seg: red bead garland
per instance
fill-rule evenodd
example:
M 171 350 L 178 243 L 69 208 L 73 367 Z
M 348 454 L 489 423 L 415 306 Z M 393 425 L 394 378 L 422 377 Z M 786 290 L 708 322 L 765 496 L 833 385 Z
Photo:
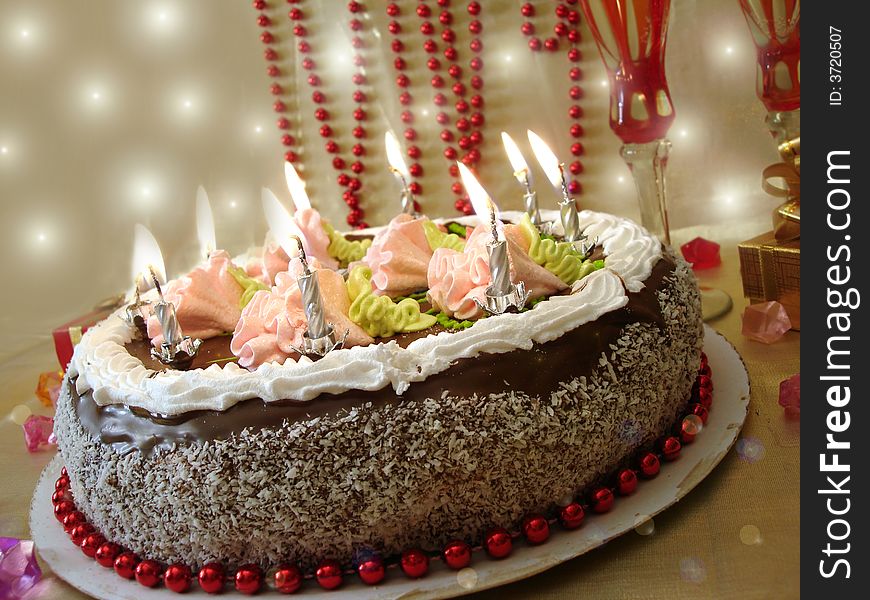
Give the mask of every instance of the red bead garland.
M 122 549 L 118 544 L 111 542 L 105 542 L 97 548 L 94 557 L 97 563 L 106 568 L 113 568 L 115 560 L 121 553 Z
M 319 585 L 326 590 L 336 589 L 342 584 L 343 578 L 341 567 L 337 561 L 331 560 L 326 560 L 320 564 L 315 573 L 315 577 Z
M 135 577 L 138 583 L 146 587 L 154 587 L 159 584 L 163 573 L 158 562 L 151 560 L 144 560 L 139 563 L 135 569 Z
M 448 543 L 445 547 L 442 553 L 442 557 L 446 565 L 452 569 L 459 570 L 466 567 L 471 563 L 472 553 L 472 549 L 466 542 L 459 540 L 455 540 Z
M 680 440 L 673 436 L 668 436 L 662 443 L 662 453 L 665 460 L 670 461 L 676 460 L 679 456 L 681 448 Z
M 54 505 L 54 514 L 57 520 L 62 523 L 67 516 L 76 510 L 76 506 L 72 501 L 68 500 L 63 500 Z
M 357 572 L 361 580 L 368 585 L 375 585 L 381 582 L 384 578 L 386 573 L 383 561 L 380 557 L 373 557 L 360 563 L 357 568 Z
M 580 30 L 576 27 L 580 19 L 579 11 L 569 8 L 570 2 L 556 4 L 554 11 L 557 21 L 553 28 L 556 37 L 550 37 L 543 41 L 534 35 L 537 29 L 533 21 L 525 20 L 521 26 L 521 33 L 528 38 L 528 45 L 531 51 L 536 52 L 544 49 L 550 52 L 558 52 L 561 47 L 560 38 L 567 39 L 569 46 L 566 54 L 570 63 L 576 63 L 582 58 L 577 45 L 581 41 Z M 569 97 L 576 101 L 584 96 L 583 90 L 576 82 L 581 81 L 583 76 L 582 71 L 572 64 L 567 73 L 572 84 L 569 90 Z M 584 129 L 577 121 L 582 117 L 583 111 L 578 105 L 572 105 L 569 109 L 569 118 L 576 122 L 569 127 L 570 136 L 576 140 L 584 135 Z M 576 158 L 567 166 L 572 175 L 577 176 L 584 171 L 582 163 L 577 157 L 581 156 L 584 150 L 582 144 L 575 142 L 570 147 L 571 154 Z M 526 19 L 530 19 L 536 16 L 535 5 L 526 2 L 520 8 L 521 15 Z M 568 188 L 570 193 L 579 194 L 583 190 L 580 182 L 575 179 L 569 182 Z
M 73 528 L 70 532 L 70 537 L 73 544 L 80 546 L 86 537 L 95 531 L 95 528 L 90 523 L 84 523 Z
M 128 551 L 129 552 L 123 552 L 116 557 L 113 566 L 116 573 L 121 577 L 127 579 L 133 579 L 135 576 L 135 571 L 138 564 L 139 560 L 136 554 Z
M 222 592 L 224 588 L 226 576 L 225 570 L 221 564 L 213 562 L 203 565 L 198 572 L 197 578 L 200 588 L 204 591 L 210 594 L 216 594 Z
M 480 90 L 484 84 L 483 78 L 478 74 L 483 68 L 483 61 L 479 55 L 483 49 L 483 42 L 478 36 L 471 39 L 468 47 L 474 55 L 467 64 L 474 74 L 468 79 L 468 85 L 463 81 L 464 73 L 462 66 L 458 64 L 459 52 L 453 44 L 456 40 L 456 33 L 450 26 L 455 20 L 448 7 L 450 3 L 444 3 L 438 18 L 441 25 L 440 38 L 447 46 L 441 54 L 447 62 L 447 74 L 456 81 L 449 86 L 456 99 L 453 104 L 456 111 L 455 132 L 449 128 L 450 116 L 443 108 L 436 115 L 436 122 L 445 127 L 439 136 L 446 146 L 442 153 L 448 162 L 449 172 L 458 181 L 458 171 L 454 170 L 456 159 L 460 160 L 473 170 L 481 159 L 480 146 L 483 141 L 483 134 L 478 130 L 470 131 L 472 127 L 481 127 L 484 121 L 483 114 L 477 111 L 468 118 L 461 116 L 468 112 L 469 104 L 480 111 L 484 105 L 483 97 L 479 92 L 474 94 L 469 101 L 465 99 L 469 86 L 475 90 Z M 438 50 L 438 43 L 431 37 L 435 35 L 435 25 L 426 19 L 432 14 L 431 9 L 421 0 L 417 13 L 422 20 L 421 31 L 427 38 L 422 45 L 427 54 L 435 54 Z M 434 73 L 429 83 L 437 92 L 433 98 L 434 103 L 439 107 L 448 105 L 448 98 L 439 90 L 447 84 L 439 73 L 442 67 L 441 61 L 433 55 L 427 61 L 427 67 Z M 477 2 L 468 2 L 467 11 L 475 18 L 468 23 L 468 30 L 475 37 L 483 31 L 483 24 L 478 18 L 483 7 Z M 464 214 L 473 214 L 473 209 L 461 184 L 450 187 L 458 197 L 455 203 L 456 209 Z M 455 142 L 463 152 L 461 156 L 456 147 L 451 144 Z
M 163 576 L 163 580 L 166 587 L 170 590 L 177 593 L 183 593 L 190 589 L 192 576 L 191 568 L 186 565 L 178 564 L 173 564 L 166 568 Z
M 86 522 L 84 514 L 79 511 L 75 510 L 65 516 L 62 521 L 64 532 L 69 533 L 77 526 Z
M 420 549 L 413 548 L 405 551 L 402 555 L 400 561 L 401 568 L 405 575 L 411 578 L 419 578 L 426 575 L 429 568 L 429 556 Z
M 522 530 L 527 542 L 533 545 L 542 544 L 548 540 L 550 533 L 549 523 L 543 515 L 536 514 L 527 516 L 522 523 Z
M 248 564 L 239 568 L 236 572 L 234 578 L 235 589 L 243 594 L 250 595 L 258 593 L 262 585 L 263 579 L 263 573 L 259 566 L 252 564 Z
M 275 588 L 282 594 L 291 594 L 300 589 L 303 581 L 302 573 L 296 565 L 283 564 L 278 566 L 275 572 L 274 577 Z
M 641 457 L 639 465 L 639 470 L 644 477 L 648 479 L 655 477 L 660 472 L 660 462 L 658 456 L 654 453 L 650 452 Z
M 94 558 L 99 547 L 107 541 L 102 534 L 95 532 L 86 536 L 80 545 L 82 552 L 86 556 L 90 558 Z
M 559 512 L 559 521 L 563 528 L 570 530 L 576 529 L 582 525 L 585 515 L 585 511 L 582 505 L 576 502 L 572 502 L 561 508 Z
M 297 39 L 297 51 L 302 55 L 301 66 L 308 74 L 306 81 L 313 88 L 312 101 L 316 104 L 323 104 L 328 99 L 321 89 L 322 81 L 316 70 L 316 62 L 309 56 L 313 49 L 307 38 L 308 32 L 304 24 L 307 10 L 301 0 L 287 13 L 292 25 L 292 33 Z M 333 160 L 333 166 L 339 173 L 339 184 L 348 187 L 351 181 L 356 181 L 355 188 L 346 200 L 350 208 L 347 218 L 348 225 L 359 228 L 369 227 L 363 219 L 364 214 L 359 204 L 358 192 L 362 185 L 360 180 L 350 177 L 345 171 L 347 162 Z M 366 138 L 366 131 L 363 123 L 368 116 L 361 105 L 367 97 L 359 88 L 367 84 L 364 73 L 359 69 L 351 78 L 356 88 L 352 98 L 358 105 L 352 114 L 357 122 L 351 133 L 358 139 Z M 320 107 L 315 110 L 314 117 L 324 123 L 319 132 L 327 140 L 324 147 L 328 154 L 338 154 L 342 149 L 333 136 L 333 129 L 326 123 L 333 117 L 327 109 Z M 263 11 L 267 10 L 269 4 L 264 0 L 254 0 L 253 5 L 256 10 L 261 11 L 257 18 L 258 25 L 265 28 L 259 39 L 265 44 L 271 44 L 277 39 L 267 28 L 272 25 L 272 20 Z M 281 56 L 275 48 L 268 47 L 263 51 L 267 62 L 267 74 L 274 79 L 283 75 L 276 62 Z M 282 133 L 281 142 L 286 149 L 283 159 L 294 164 L 298 160 L 298 155 L 292 148 L 295 144 L 295 137 Z M 354 34 L 350 44 L 357 50 L 365 46 L 364 41 L 355 33 L 363 29 L 363 21 L 355 17 L 349 21 L 349 27 Z M 274 102 L 273 109 L 281 115 L 277 121 L 278 128 L 283 132 L 290 128 L 290 121 L 282 115 L 287 111 L 287 103 L 279 99 Z M 364 6 L 358 2 L 352 2 L 347 8 L 354 14 L 364 12 Z M 285 92 L 278 82 L 270 84 L 270 92 L 278 97 Z M 358 52 L 353 55 L 353 63 L 360 69 L 365 65 L 364 57 Z M 360 173 L 365 169 L 361 161 L 355 161 L 354 175 Z M 357 157 L 363 153 L 354 153 Z
M 620 495 L 624 496 L 632 494 L 636 490 L 638 482 L 637 475 L 633 469 L 622 469 L 617 476 L 617 490 Z
M 609 488 L 601 487 L 593 491 L 590 498 L 590 504 L 593 511 L 597 513 L 601 513 L 608 512 L 612 507 L 615 501 L 614 493 Z
M 510 534 L 506 529 L 499 527 L 488 532 L 484 540 L 484 548 L 489 556 L 496 559 L 505 558 L 512 552 L 513 542 Z
M 400 36 L 402 29 L 398 21 L 391 21 L 388 28 L 393 37 L 392 49 L 397 55 L 393 62 L 394 68 L 398 74 L 395 81 L 400 92 L 399 99 L 401 106 L 412 106 L 414 97 L 405 89 L 411 85 L 411 80 L 405 72 L 407 64 L 404 58 L 399 55 L 404 49 L 404 44 Z M 401 115 L 401 119 L 407 126 L 402 133 L 404 138 L 410 142 L 417 140 L 417 132 L 412 126 L 414 119 L 414 114 L 409 110 L 404 110 Z M 401 16 L 401 10 L 397 3 L 389 3 L 385 9 L 388 16 L 395 18 Z M 407 156 L 416 162 L 423 154 L 418 146 L 412 145 L 406 149 Z M 415 162 L 409 166 L 409 172 L 412 178 L 421 177 L 423 173 L 421 165 Z M 419 182 L 413 180 L 408 183 L 413 194 L 417 195 L 422 194 L 423 188 Z

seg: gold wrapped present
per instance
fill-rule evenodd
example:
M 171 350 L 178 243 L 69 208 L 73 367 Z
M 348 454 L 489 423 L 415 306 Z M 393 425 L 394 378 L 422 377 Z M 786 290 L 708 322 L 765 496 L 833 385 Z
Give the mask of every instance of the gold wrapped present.
M 753 303 L 776 300 L 784 306 L 789 316 L 794 330 L 800 330 L 800 238 L 787 241 L 778 241 L 772 231 L 738 244 L 741 272 L 744 294 Z

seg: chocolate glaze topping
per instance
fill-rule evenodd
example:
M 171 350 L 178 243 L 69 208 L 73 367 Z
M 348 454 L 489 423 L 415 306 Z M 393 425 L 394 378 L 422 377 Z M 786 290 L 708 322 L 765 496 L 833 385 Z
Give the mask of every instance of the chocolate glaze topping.
M 548 395 L 566 381 L 591 373 L 597 366 L 600 355 L 619 338 L 625 325 L 638 322 L 650 323 L 665 329 L 656 293 L 676 267 L 671 259 L 664 255 L 654 268 L 642 291 L 630 294 L 627 305 L 579 327 L 550 342 L 501 354 L 484 354 L 472 359 L 460 359 L 449 369 L 410 386 L 401 397 L 386 390 L 373 391 L 351 390 L 337 395 L 325 394 L 309 402 L 285 401 L 267 403 L 257 398 L 240 402 L 225 411 L 194 411 L 168 418 L 124 405 L 97 406 L 90 392 L 78 396 L 73 385 L 68 386 L 79 420 L 90 434 L 123 453 L 138 450 L 146 455 L 158 448 L 169 448 L 179 444 L 225 439 L 247 428 L 277 427 L 285 420 L 291 422 L 340 413 L 370 403 L 376 408 L 391 403 L 439 398 L 444 390 L 455 396 L 469 396 L 475 393 L 497 393 L 510 390 L 537 396 Z M 208 362 L 231 357 L 228 335 L 205 340 L 193 368 L 207 366 Z M 158 369 L 163 367 L 151 359 L 146 341 L 133 341 L 127 348 L 148 367 Z M 402 347 L 424 335 L 438 332 L 434 330 L 413 334 L 404 334 L 394 338 Z

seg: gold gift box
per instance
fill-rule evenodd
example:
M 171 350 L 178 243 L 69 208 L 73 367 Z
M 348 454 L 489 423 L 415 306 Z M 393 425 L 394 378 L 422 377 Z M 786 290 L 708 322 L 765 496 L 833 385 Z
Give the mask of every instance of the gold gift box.
M 738 244 L 741 272 L 744 294 L 753 303 L 775 300 L 781 303 L 787 311 L 794 330 L 800 330 L 800 240 L 778 241 L 772 231 Z

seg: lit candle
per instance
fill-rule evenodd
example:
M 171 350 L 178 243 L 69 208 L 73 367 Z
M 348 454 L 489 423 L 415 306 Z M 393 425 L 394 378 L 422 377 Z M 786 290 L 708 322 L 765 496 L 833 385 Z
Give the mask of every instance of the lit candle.
M 197 187 L 196 206 L 196 218 L 197 232 L 201 253 L 207 261 L 210 254 L 216 250 L 216 239 L 214 221 L 212 210 L 209 201 L 208 196 L 203 186 Z
M 301 292 L 304 311 L 308 324 L 308 329 L 304 336 L 304 348 L 296 349 L 300 354 L 322 356 L 332 350 L 342 347 L 347 334 L 340 340 L 336 340 L 333 326 L 326 322 L 323 301 L 316 273 L 311 271 L 307 262 L 306 249 L 307 242 L 305 236 L 295 223 L 286 208 L 270 190 L 262 188 L 262 201 L 266 219 L 273 234 L 289 257 L 299 256 L 303 272 L 296 279 Z
M 304 181 L 301 179 L 298 173 L 291 163 L 285 162 L 284 172 L 286 184 L 291 195 L 293 202 L 295 211 L 298 211 L 311 208 L 311 203 L 305 188 L 306 188 Z
M 408 186 L 408 182 L 410 175 L 402 154 L 401 148 L 397 139 L 392 132 L 388 131 L 385 134 L 385 143 L 387 158 L 390 170 L 402 185 L 402 213 L 416 216 L 416 211 L 414 207 L 414 197 Z
M 174 305 L 163 297 L 161 285 L 166 283 L 165 266 L 160 248 L 150 231 L 143 226 L 137 224 L 134 231 L 134 279 L 138 295 L 140 283 L 147 290 L 152 282 L 157 291 L 158 300 L 153 306 L 153 312 L 160 323 L 164 339 L 159 351 L 152 348 L 152 356 L 161 362 L 183 370 L 189 367 L 201 344 L 201 340 L 192 340 L 189 336 L 185 336 L 178 321 Z
M 524 199 L 525 209 L 527 213 L 536 227 L 540 227 L 542 223 L 542 219 L 537 201 L 536 192 L 532 190 L 532 177 L 531 172 L 519 148 L 509 134 L 503 132 L 501 133 L 503 144 L 514 172 L 513 175 L 524 189 Z
M 485 291 L 484 302 L 474 301 L 485 311 L 491 314 L 501 314 L 511 309 L 518 310 L 524 306 L 528 296 L 523 282 L 514 285 L 510 278 L 510 266 L 507 248 L 507 242 L 503 234 L 503 225 L 498 216 L 498 209 L 487 193 L 469 169 L 463 163 L 457 163 L 462 181 L 475 211 L 484 226 L 488 225 L 491 229 L 491 241 L 487 244 L 489 255 L 489 265 L 491 276 L 491 283 Z
M 553 186 L 562 193 L 562 199 L 559 203 L 561 220 L 566 241 L 572 242 L 582 239 L 579 229 L 579 220 L 575 202 L 570 196 L 563 163 L 560 163 L 556 156 L 545 142 L 531 130 L 527 132 L 534 154 Z

